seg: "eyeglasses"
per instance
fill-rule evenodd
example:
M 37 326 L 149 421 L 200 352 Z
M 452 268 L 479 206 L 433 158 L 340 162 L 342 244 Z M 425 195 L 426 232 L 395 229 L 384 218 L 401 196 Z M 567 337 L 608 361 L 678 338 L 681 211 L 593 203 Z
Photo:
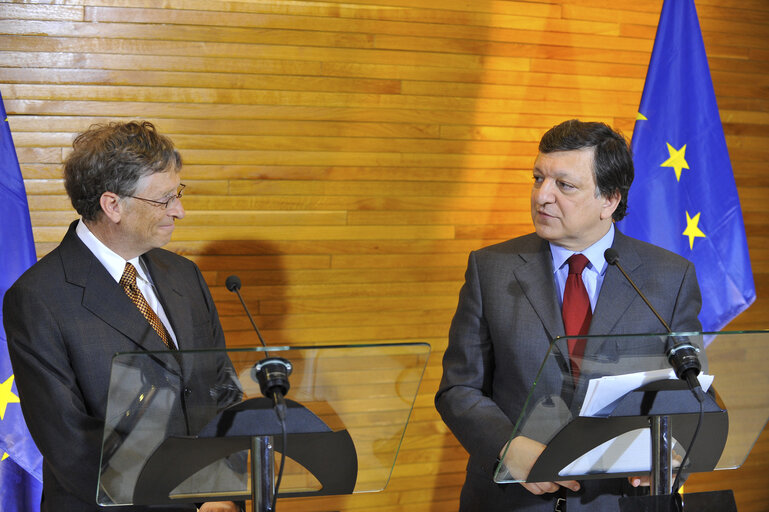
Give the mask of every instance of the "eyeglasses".
M 175 194 L 171 195 L 167 200 L 163 201 L 153 200 L 130 195 L 125 196 L 130 197 L 136 199 L 149 203 L 157 207 L 161 207 L 166 210 L 176 199 L 181 199 L 183 194 L 183 190 L 186 185 L 182 183 L 180 183 Z

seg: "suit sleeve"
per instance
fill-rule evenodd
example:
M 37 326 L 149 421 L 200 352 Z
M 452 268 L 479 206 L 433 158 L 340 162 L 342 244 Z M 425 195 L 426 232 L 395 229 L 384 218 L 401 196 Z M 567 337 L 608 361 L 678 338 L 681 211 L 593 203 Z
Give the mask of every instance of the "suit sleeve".
M 443 358 L 443 376 L 435 399 L 436 407 L 442 418 L 463 446 L 479 463 L 483 472 L 490 473 L 501 450 L 512 434 L 514 426 L 510 420 L 491 398 L 494 367 L 493 345 L 488 326 L 483 316 L 483 302 L 475 253 L 471 253 L 463 286 L 460 292 L 458 306 L 450 327 L 448 346 Z
M 212 387 L 219 410 L 241 401 L 243 394 L 243 390 L 229 356 L 222 350 L 226 348 L 224 334 L 215 304 L 205 280 L 196 264 L 195 269 L 206 307 L 209 313 L 211 330 L 211 348 L 222 349 L 217 355 L 216 368 L 216 382 Z
M 9 350 L 24 415 L 31 434 L 46 462 L 46 466 L 66 490 L 86 503 L 95 503 L 97 477 L 103 424 L 102 419 L 89 414 L 68 356 L 62 333 L 44 298 L 33 288 L 12 287 L 4 296 L 3 315 Z

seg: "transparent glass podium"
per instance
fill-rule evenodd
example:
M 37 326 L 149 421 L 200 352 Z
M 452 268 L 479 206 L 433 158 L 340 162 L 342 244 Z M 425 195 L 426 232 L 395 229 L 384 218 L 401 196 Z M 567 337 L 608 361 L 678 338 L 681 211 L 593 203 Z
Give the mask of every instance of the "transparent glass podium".
M 102 506 L 194 503 L 252 500 L 252 510 L 267 510 L 272 502 L 276 475 L 280 480 L 279 497 L 313 496 L 381 491 L 387 484 L 409 419 L 431 348 L 427 343 L 394 343 L 390 344 L 303 347 L 276 347 L 209 351 L 143 352 L 117 354 L 113 359 L 96 500 Z M 286 381 L 285 434 L 274 409 L 275 401 L 262 395 L 259 379 Z M 281 457 L 285 456 L 284 472 L 278 475 Z
M 513 432 L 494 471 L 494 481 L 500 483 L 582 480 L 649 475 L 652 480 L 652 494 L 670 494 L 671 475 L 684 462 L 683 474 L 736 468 L 742 465 L 769 420 L 769 376 L 765 361 L 769 360 L 769 331 L 743 331 L 739 332 L 684 333 L 643 335 L 563 337 L 554 339 L 515 423 Z M 702 369 L 699 380 L 705 393 L 701 428 L 686 458 L 700 415 L 699 403 L 684 381 L 676 378 L 667 356 L 685 343 L 697 350 Z M 542 444 L 542 452 L 528 474 L 517 474 L 504 463 L 511 460 L 519 437 L 528 438 Z M 575 380 L 567 344 L 583 339 L 584 352 Z

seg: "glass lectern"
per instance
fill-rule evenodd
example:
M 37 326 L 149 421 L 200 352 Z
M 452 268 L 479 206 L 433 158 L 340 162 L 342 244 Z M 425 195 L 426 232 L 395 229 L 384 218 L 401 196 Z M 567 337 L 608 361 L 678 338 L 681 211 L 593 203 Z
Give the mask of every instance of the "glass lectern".
M 280 460 L 285 455 L 285 465 L 280 477 L 279 496 L 310 496 L 378 491 L 387 485 L 427 362 L 431 347 L 424 343 L 397 343 L 389 344 L 300 347 L 276 347 L 209 351 L 143 352 L 117 354 L 113 359 L 96 502 L 102 506 L 187 503 L 252 499 L 252 510 L 264 510 L 271 501 Z M 277 360 L 288 370 L 284 430 L 274 409 L 275 401 L 262 395 L 259 380 L 265 362 Z
M 769 331 L 685 333 L 609 336 L 564 337 L 553 340 L 515 423 L 514 431 L 495 470 L 494 479 L 497 483 L 533 482 L 651 475 L 653 494 L 670 494 L 671 476 L 683 462 L 683 474 L 737 468 L 743 463 L 769 419 L 769 376 L 764 365 L 769 356 Z M 686 345 L 697 354 L 703 370 L 698 379 L 705 393 L 702 406 L 684 382 L 678 379 L 669 361 L 678 348 Z M 542 452 L 528 474 L 518 474 L 504 463 L 512 457 L 517 438 L 523 436 L 542 444 Z M 577 360 L 569 356 L 569 341 L 584 343 L 584 355 Z M 578 377 L 574 377 L 574 366 L 579 366 Z M 692 441 L 699 423 L 700 428 L 693 445 Z

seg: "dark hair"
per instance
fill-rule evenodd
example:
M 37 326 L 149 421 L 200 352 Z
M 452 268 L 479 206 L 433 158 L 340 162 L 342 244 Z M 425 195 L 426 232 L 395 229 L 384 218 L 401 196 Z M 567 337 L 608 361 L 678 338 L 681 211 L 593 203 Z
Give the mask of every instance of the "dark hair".
M 76 211 L 87 221 L 96 221 L 102 213 L 100 199 L 103 193 L 109 191 L 121 196 L 133 195 L 139 179 L 145 176 L 168 170 L 180 171 L 182 164 L 181 157 L 169 138 L 158 133 L 152 123 L 145 121 L 132 121 L 124 123 L 111 123 L 104 125 L 94 125 L 76 137 L 73 143 L 74 150 L 65 161 L 64 168 L 65 188 Z
M 539 152 L 547 153 L 591 148 L 595 148 L 593 172 L 599 195 L 609 197 L 619 190 L 621 197 L 620 201 L 613 215 L 613 220 L 618 221 L 625 217 L 627 210 L 627 200 L 628 192 L 634 178 L 634 168 L 631 150 L 625 137 L 604 123 L 594 122 L 584 122 L 574 119 L 562 123 L 553 127 L 544 134 L 539 145 Z

